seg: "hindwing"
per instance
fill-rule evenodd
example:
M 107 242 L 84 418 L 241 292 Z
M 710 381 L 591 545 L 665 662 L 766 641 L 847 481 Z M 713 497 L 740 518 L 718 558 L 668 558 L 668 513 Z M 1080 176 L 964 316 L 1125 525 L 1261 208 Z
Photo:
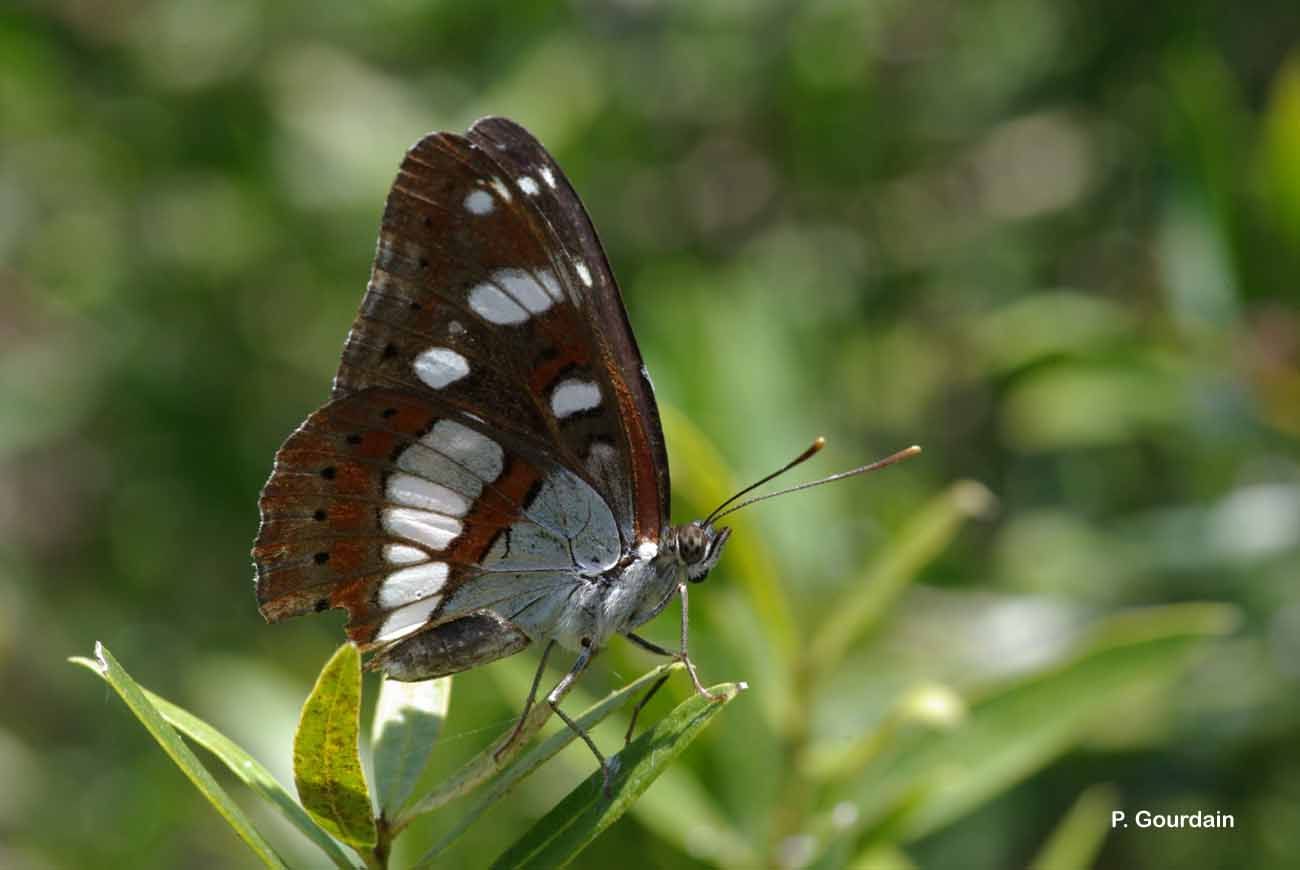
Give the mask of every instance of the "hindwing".
M 429 624 L 490 607 L 508 617 L 510 609 L 578 583 L 613 566 L 622 555 L 615 520 L 603 498 L 578 476 L 551 461 L 532 444 L 501 435 L 458 409 L 400 391 L 372 388 L 335 400 L 310 416 L 282 447 L 260 501 L 262 524 L 253 553 L 258 572 L 258 596 L 264 615 L 273 620 L 338 606 L 349 611 L 349 636 L 363 647 L 391 643 Z

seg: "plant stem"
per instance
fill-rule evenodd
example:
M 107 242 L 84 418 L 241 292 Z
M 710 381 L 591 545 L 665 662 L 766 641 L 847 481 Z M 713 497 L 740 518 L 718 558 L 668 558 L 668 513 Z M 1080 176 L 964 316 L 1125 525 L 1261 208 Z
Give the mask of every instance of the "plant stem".
M 385 816 L 381 813 L 375 820 L 377 832 L 377 841 L 372 850 L 364 855 L 367 867 L 376 870 L 384 870 L 388 867 L 393 833 Z

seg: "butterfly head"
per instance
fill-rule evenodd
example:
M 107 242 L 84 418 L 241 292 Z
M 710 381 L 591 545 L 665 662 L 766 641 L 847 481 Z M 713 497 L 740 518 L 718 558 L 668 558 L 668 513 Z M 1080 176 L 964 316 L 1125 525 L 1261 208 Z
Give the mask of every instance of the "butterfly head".
M 685 566 L 688 579 L 692 582 L 702 582 L 720 559 L 723 548 L 731 532 L 729 527 L 716 528 L 706 522 L 698 520 L 687 524 L 671 528 L 668 537 L 668 544 Z

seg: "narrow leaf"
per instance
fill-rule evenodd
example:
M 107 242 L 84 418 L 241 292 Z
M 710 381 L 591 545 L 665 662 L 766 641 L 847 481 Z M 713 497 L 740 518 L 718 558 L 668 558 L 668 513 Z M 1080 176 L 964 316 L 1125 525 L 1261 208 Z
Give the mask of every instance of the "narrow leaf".
M 335 866 L 343 868 L 357 868 L 357 863 L 337 842 L 318 826 L 290 794 L 263 765 L 230 739 L 209 724 L 180 707 L 145 689 L 146 696 L 160 712 L 166 721 L 192 741 L 208 750 L 235 775 L 279 810 L 282 815 L 328 855 Z
M 522 724 L 512 726 L 490 746 L 466 762 L 455 772 L 443 780 L 436 789 L 405 810 L 391 826 L 392 833 L 396 835 L 415 818 L 433 811 L 447 803 L 471 792 L 506 768 L 521 755 L 532 739 L 543 727 L 553 712 L 551 704 L 540 702 L 533 704 Z M 564 696 L 576 685 L 571 683 Z
M 799 633 L 786 588 L 774 567 L 776 562 L 763 547 L 764 536 L 755 529 L 746 528 L 751 520 L 742 512 L 727 519 L 736 531 L 728 552 L 732 561 L 732 574 L 744 588 L 764 626 L 764 635 L 776 648 L 785 662 L 791 662 L 799 646 Z M 673 466 L 690 470 L 688 474 L 674 479 L 675 490 L 685 495 L 703 510 L 708 510 L 734 493 L 737 488 L 734 477 L 711 440 L 683 414 L 671 405 L 661 403 L 660 408 L 668 443 L 672 445 L 675 457 L 681 457 Z
M 215 780 L 177 733 L 164 719 L 142 690 L 102 644 L 96 642 L 94 660 L 78 657 L 70 659 L 73 663 L 85 666 L 98 674 L 112 687 L 167 754 L 267 867 L 286 867 L 285 863 L 256 829 L 246 815 Z
M 303 708 L 295 737 L 293 758 L 295 781 L 302 804 L 320 826 L 339 839 L 356 847 L 368 847 L 376 844 L 377 834 L 369 793 L 360 761 L 358 746 L 361 691 L 360 654 L 352 643 L 345 643 L 327 662 Z
M 485 812 L 499 801 L 522 780 L 555 756 L 575 739 L 576 735 L 572 729 L 564 727 L 524 755 L 485 789 L 469 810 L 417 863 L 417 867 L 427 866 L 446 849 Z M 680 663 L 673 662 L 658 667 L 612 693 L 580 715 L 576 720 L 583 729 L 589 731 L 617 709 L 625 705 L 666 671 L 683 668 Z
M 973 481 L 960 481 L 935 498 L 908 523 L 888 549 L 871 564 L 862 578 L 850 584 L 847 591 L 828 612 L 828 617 L 813 639 L 807 659 L 820 676 L 836 668 L 851 646 L 871 630 L 927 564 L 946 548 L 966 520 L 989 511 L 994 498 L 985 487 Z
M 630 811 L 637 821 L 661 839 L 700 860 L 720 867 L 731 866 L 751 867 L 758 862 L 748 838 L 732 826 L 727 814 L 690 768 L 684 765 L 673 765 L 664 770 L 653 789 L 642 795 Z M 667 671 L 684 674 L 684 669 L 676 663 L 661 665 L 628 686 L 618 709 L 609 715 L 608 733 L 625 734 L 629 722 L 626 701 Z M 494 668 L 495 681 L 505 700 L 516 703 L 527 692 L 532 676 L 532 667 Z M 549 762 L 552 770 L 558 765 L 567 778 L 584 777 L 591 772 L 591 760 L 588 752 L 574 755 L 559 755 Z M 580 682 L 570 693 L 568 707 L 582 709 L 594 706 L 596 699 L 588 696 Z M 568 728 L 557 728 L 557 737 L 562 737 L 566 745 L 575 738 Z M 652 719 L 642 719 L 643 728 L 651 723 Z M 690 818 L 689 824 L 682 824 L 682 818 Z
M 1110 812 L 1120 803 L 1119 790 L 1111 785 L 1097 785 L 1088 789 L 1079 797 L 1053 832 L 1030 866 L 1031 870 L 1085 870 L 1093 866 L 1111 826 Z
M 735 828 L 719 805 L 715 796 L 706 790 L 696 772 L 685 765 L 674 765 L 663 770 L 654 789 L 642 795 L 630 811 L 633 818 L 662 841 L 675 846 L 682 852 L 701 862 L 718 867 L 755 867 L 760 862 L 749 839 Z
M 392 819 L 409 798 L 428 762 L 446 717 L 450 700 L 451 676 L 438 679 L 416 682 L 401 682 L 385 678 L 381 685 L 372 732 L 373 759 L 376 791 L 380 809 L 386 818 Z
M 847 863 L 847 870 L 917 870 L 917 866 L 901 849 L 889 844 L 872 844 Z
M 833 782 L 855 778 L 860 771 L 894 745 L 905 730 L 917 726 L 935 728 L 954 728 L 966 717 L 965 701 L 953 689 L 937 684 L 920 684 L 905 691 L 886 713 L 879 723 L 846 743 L 810 746 L 800 761 L 805 776 L 814 781 Z
M 843 836 L 863 829 L 906 801 L 912 802 L 898 829 L 902 840 L 911 840 L 942 827 L 1052 761 L 1085 734 L 1091 725 L 1119 711 L 1135 690 L 1165 686 L 1181 673 L 1191 654 L 1208 638 L 1229 633 L 1237 623 L 1236 611 L 1224 605 L 1186 604 L 1152 608 L 1104 620 L 1075 657 L 1060 665 L 1013 682 L 974 701 L 961 725 L 948 731 L 920 730 L 899 741 L 898 745 L 865 771 L 850 805 L 858 821 L 838 832 Z
M 737 684 L 724 684 L 709 690 L 723 698 L 722 702 L 713 702 L 697 694 L 688 699 L 620 753 L 611 797 L 607 798 L 602 789 L 603 777 L 599 770 L 575 789 L 527 832 L 494 863 L 495 868 L 546 868 L 566 866 L 605 829 L 624 814 L 667 766 L 695 739 L 706 724 L 741 691 Z

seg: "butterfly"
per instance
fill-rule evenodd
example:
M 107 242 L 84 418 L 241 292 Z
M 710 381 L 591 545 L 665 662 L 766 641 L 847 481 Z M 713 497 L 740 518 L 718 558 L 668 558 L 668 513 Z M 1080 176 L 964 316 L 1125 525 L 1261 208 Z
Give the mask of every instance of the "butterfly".
M 687 584 L 703 581 L 720 559 L 731 529 L 714 524 L 724 506 L 705 519 L 674 526 L 669 519 L 670 476 L 654 392 L 607 259 L 586 210 L 558 164 L 534 137 L 513 121 L 491 116 L 463 134 L 430 133 L 408 150 L 387 199 L 370 280 L 342 354 L 329 402 L 309 416 L 281 447 L 259 501 L 261 524 L 253 549 L 259 610 L 269 622 L 337 607 L 348 611 L 347 636 L 391 679 L 413 681 L 449 675 L 544 644 L 538 676 L 556 645 L 576 653 L 574 664 L 546 698 L 555 711 L 588 742 L 609 777 L 607 761 L 587 735 L 559 709 L 559 700 L 615 634 L 684 663 L 697 692 L 709 696 L 688 653 Z M 681 645 L 673 652 L 635 634 L 676 597 L 682 602 Z M 786 469 L 817 452 L 820 440 Z

